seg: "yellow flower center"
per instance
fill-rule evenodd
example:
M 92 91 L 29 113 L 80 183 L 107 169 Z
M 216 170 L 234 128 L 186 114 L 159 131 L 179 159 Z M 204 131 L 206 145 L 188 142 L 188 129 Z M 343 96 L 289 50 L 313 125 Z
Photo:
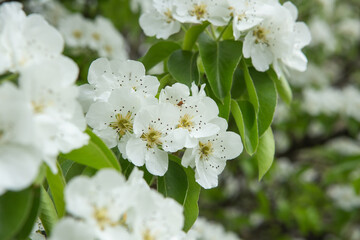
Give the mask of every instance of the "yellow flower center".
M 195 124 L 191 121 L 192 117 L 190 115 L 186 114 L 180 119 L 178 126 L 177 124 L 177 128 L 184 128 L 190 130 L 191 130 L 191 129 L 194 125 Z
M 189 12 L 191 16 L 196 16 L 197 18 L 197 20 L 199 20 L 203 18 L 207 12 L 206 7 L 207 7 L 205 3 L 204 5 L 203 3 L 201 4 L 194 4 L 193 10 Z
M 209 141 L 206 143 L 199 142 L 200 159 L 203 160 L 208 160 L 209 154 L 210 156 L 213 152 L 213 150 L 212 143 Z
M 96 32 L 92 34 L 92 37 L 97 41 L 101 40 L 99 39 L 101 38 L 99 33 Z
M 142 134 L 141 138 L 145 141 L 146 141 L 147 148 L 154 148 L 155 146 L 159 146 L 163 143 L 160 141 L 160 137 L 162 136 L 161 132 L 160 132 L 156 130 L 151 127 L 149 127 L 147 133 Z
M 111 46 L 109 45 L 105 45 L 104 47 L 105 51 L 109 54 L 111 54 L 113 50 Z
M 98 225 L 101 230 L 104 230 L 106 226 L 109 226 L 114 227 L 118 225 L 121 225 L 126 226 L 127 213 L 126 215 L 126 213 L 122 215 L 120 219 L 117 221 L 113 221 L 109 218 L 108 214 L 108 210 L 105 208 L 97 208 L 95 207 L 94 213 L 93 215 Z
M 109 126 L 113 128 L 118 133 L 120 137 L 124 136 L 126 133 L 127 132 L 132 132 L 133 128 L 132 119 L 132 113 L 130 112 L 126 112 L 128 113 L 124 116 L 121 114 L 116 114 L 116 120 L 115 122 L 111 122 Z
M 268 40 L 266 39 L 266 35 L 267 35 L 269 31 L 261 27 L 257 27 L 253 32 L 253 36 L 257 37 L 256 38 L 255 42 L 256 44 L 261 43 L 263 43 L 268 44 Z
M 44 104 L 33 101 L 31 103 L 33 108 L 33 112 L 37 114 L 42 113 L 44 111 L 45 107 L 45 105 Z
M 166 12 L 164 12 L 164 14 L 167 18 L 166 22 L 169 24 L 170 23 L 173 21 L 174 21 L 174 19 L 172 15 L 172 11 L 169 9 L 168 8 Z
M 77 30 L 74 30 L 72 33 L 75 38 L 78 39 L 82 38 L 83 35 L 81 31 Z
M 151 234 L 149 230 L 147 228 L 147 230 L 143 232 L 143 240 L 155 240 L 155 239 Z

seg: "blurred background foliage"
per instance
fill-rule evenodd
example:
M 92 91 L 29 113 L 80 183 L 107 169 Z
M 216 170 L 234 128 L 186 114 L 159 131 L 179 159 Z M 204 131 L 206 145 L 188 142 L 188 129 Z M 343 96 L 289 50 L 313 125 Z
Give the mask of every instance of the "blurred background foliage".
M 359 134 L 360 122 L 360 1 L 356 0 L 292 0 L 298 8 L 299 20 L 307 23 L 312 33 L 312 44 L 303 51 L 309 60 L 308 69 L 305 73 L 291 72 L 288 78 L 293 90 L 294 100 L 289 106 L 279 100 L 273 125 L 276 144 L 276 158 L 268 174 L 259 182 L 256 162 L 244 152 L 238 159 L 230 161 L 220 179 L 219 187 L 209 190 L 202 190 L 200 198 L 200 215 L 223 224 L 226 229 L 236 232 L 242 239 L 313 240 L 338 240 L 342 239 L 360 240 L 360 138 Z M 134 10 L 135 0 L 131 11 L 131 0 L 64 0 L 60 2 L 69 10 L 81 13 L 84 17 L 94 19 L 98 14 L 110 19 L 126 40 L 130 59 L 138 59 L 144 55 L 149 46 L 159 40 L 144 37 L 138 21 L 140 15 L 139 10 Z M 79 84 L 85 83 L 90 63 L 98 57 L 95 52 L 85 49 L 66 49 L 65 53 L 73 58 L 81 66 Z M 315 96 L 309 98 L 308 91 L 315 91 Z M 47 2 L 43 0 L 24 2 L 27 7 L 30 2 Z M 230 129 L 236 127 L 230 119 Z M 341 101 L 340 106 L 334 106 Z M 324 91 L 328 94 L 319 94 Z

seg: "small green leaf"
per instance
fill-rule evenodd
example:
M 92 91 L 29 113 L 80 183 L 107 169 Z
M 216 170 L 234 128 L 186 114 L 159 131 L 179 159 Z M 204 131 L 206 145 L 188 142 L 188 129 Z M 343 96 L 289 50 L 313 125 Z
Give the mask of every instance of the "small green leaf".
M 163 177 L 158 177 L 158 191 L 162 193 L 165 197 L 170 197 L 174 199 L 181 204 L 183 205 L 186 194 L 188 187 L 187 176 L 183 169 L 183 167 L 173 161 L 169 161 L 169 166 L 168 170 Z
M 201 25 L 195 25 L 188 29 L 185 35 L 183 45 L 183 50 L 187 51 L 191 51 L 198 37 L 204 30 L 209 24 L 209 22 L 206 22 Z
M 271 69 L 267 72 L 269 76 L 272 79 L 276 86 L 277 91 L 280 96 L 286 104 L 290 104 L 292 100 L 292 91 L 287 80 L 284 76 L 282 76 L 279 78 L 273 69 Z
M 17 192 L 13 192 L 9 191 L 4 194 L 0 197 L 0 239 L 4 240 L 8 240 L 13 239 L 15 235 L 19 232 L 27 221 L 32 211 L 33 204 L 35 196 L 34 188 L 31 187 L 24 190 Z
M 255 153 L 259 143 L 258 132 L 257 119 L 254 107 L 250 102 L 246 101 L 239 101 L 231 100 L 231 112 L 234 118 L 244 145 L 246 150 L 249 155 L 253 155 Z
M 205 70 L 208 80 L 213 91 L 215 95 L 219 100 L 223 101 L 226 96 L 230 93 L 233 78 L 233 74 L 240 60 L 242 52 L 242 45 L 240 41 L 227 40 L 219 42 L 213 40 L 205 34 L 201 34 L 198 41 L 199 45 L 200 54 Z
M 254 159 L 256 160 L 258 164 L 259 176 L 259 182 L 262 178 L 270 168 L 272 164 L 274 159 L 275 149 L 275 145 L 274 138 L 271 127 L 269 127 L 260 139 L 258 148 L 256 154 L 254 155 Z
M 31 232 L 36 221 L 39 213 L 40 201 L 40 188 L 39 186 L 35 188 L 33 188 L 34 193 L 33 200 L 30 212 L 25 223 L 24 224 L 20 232 L 18 232 L 18 233 L 14 239 L 27 239 L 27 238 Z
M 244 75 L 244 77 L 248 93 L 249 97 L 249 101 L 251 102 L 254 107 L 256 114 L 258 114 L 259 108 L 259 102 L 255 86 L 249 72 L 245 59 L 243 58 L 241 61 L 241 65 Z
M 262 136 L 267 129 L 268 129 L 272 122 L 277 102 L 277 95 L 274 83 L 268 76 L 266 73 L 258 72 L 254 68 L 250 68 L 249 71 L 255 87 L 257 97 L 258 97 L 259 108 L 258 115 L 258 122 L 259 136 Z
M 157 64 L 167 58 L 170 54 L 176 50 L 181 48 L 180 45 L 174 42 L 170 41 L 160 41 L 162 42 L 155 43 L 148 51 L 140 60 L 144 65 L 146 70 L 147 71 L 148 71 Z
M 49 167 L 47 170 L 46 177 L 55 205 L 57 213 L 60 218 L 64 216 L 65 214 L 65 210 L 64 191 L 65 185 L 66 185 L 61 168 L 58 165 L 58 172 L 57 174 L 53 174 Z
M 68 159 L 73 161 L 96 169 L 109 168 L 113 168 L 121 172 L 121 167 L 114 154 L 98 137 L 89 130 L 87 130 L 88 135 L 90 136 L 90 140 L 88 144 L 79 149 L 74 150 L 67 154 L 61 154 L 62 158 Z
M 59 219 L 54 205 L 49 195 L 46 190 L 42 187 L 41 188 L 41 195 L 40 202 L 41 200 L 40 207 L 40 218 L 46 232 L 48 236 L 50 235 L 53 227 Z
M 187 168 L 182 168 L 185 172 L 187 177 L 187 181 L 188 185 L 185 196 L 184 201 L 182 204 L 184 208 L 184 215 L 185 219 L 184 226 L 184 231 L 187 232 L 193 225 L 198 217 L 199 211 L 198 202 L 200 194 L 201 189 L 200 185 L 196 182 L 194 170 L 189 167 Z M 181 165 L 181 159 L 173 155 L 169 155 L 170 160 L 175 162 L 180 165 Z
M 174 52 L 173 52 L 171 56 L 169 57 L 168 62 L 168 68 L 169 72 L 174 78 L 176 80 L 181 83 L 185 84 L 190 87 L 192 82 L 198 83 L 199 79 L 199 72 L 197 66 L 197 59 L 198 53 L 194 53 L 189 51 L 178 50 Z

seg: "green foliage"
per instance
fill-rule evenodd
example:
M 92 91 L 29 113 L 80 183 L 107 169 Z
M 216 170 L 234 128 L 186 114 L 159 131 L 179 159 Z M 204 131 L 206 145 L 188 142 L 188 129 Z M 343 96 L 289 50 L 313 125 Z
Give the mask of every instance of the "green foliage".
M 180 45 L 174 42 L 170 41 L 163 41 L 156 43 L 150 47 L 150 48 L 147 52 L 140 60 L 144 65 L 146 70 L 148 71 L 149 70 L 157 64 L 164 60 L 168 57 L 176 50 L 181 49 Z
M 263 135 L 259 140 L 259 144 L 258 149 L 256 153 L 253 157 L 257 162 L 258 163 L 259 175 L 259 180 L 263 179 L 262 178 L 270 168 L 274 159 L 275 149 L 275 145 L 273 133 L 271 128 L 268 128 Z
M 194 53 L 189 51 L 178 50 L 174 52 L 171 55 L 168 60 L 168 64 L 167 64 L 169 72 L 174 78 L 177 82 L 182 83 L 190 87 L 192 82 L 198 83 L 199 81 L 199 72 L 197 66 L 197 61 L 198 53 Z
M 276 86 L 277 91 L 279 95 L 285 103 L 290 104 L 292 100 L 293 96 L 292 95 L 292 91 L 286 78 L 284 77 L 286 76 L 282 76 L 279 78 L 276 74 L 274 70 L 270 69 L 268 72 L 269 77 L 272 79 Z
M 188 51 L 192 50 L 193 47 L 197 40 L 199 36 L 205 29 L 209 24 L 209 22 L 206 22 L 200 25 L 195 25 L 189 28 L 186 32 L 183 43 L 183 50 Z
M 257 122 L 257 118 L 255 110 L 252 104 L 248 101 L 239 101 L 231 100 L 231 112 L 234 118 L 240 134 L 243 143 L 246 150 L 249 155 L 253 155 L 256 151 L 259 143 L 258 130 Z
M 184 214 L 185 220 L 184 227 L 184 231 L 188 231 L 191 227 L 197 218 L 199 210 L 198 207 L 198 201 L 201 187 L 195 182 L 194 171 L 190 168 L 185 168 L 181 166 L 180 159 L 173 155 L 169 155 L 170 160 L 169 163 L 169 168 L 163 177 L 158 177 L 158 191 L 162 193 L 166 197 L 170 197 L 174 199 L 181 204 L 184 208 Z
M 233 74 L 240 60 L 242 53 L 242 45 L 240 42 L 231 40 L 220 41 L 220 42 L 213 40 L 208 36 L 204 34 L 201 34 L 198 40 L 199 44 L 200 55 L 203 63 L 208 81 L 215 95 L 219 100 L 223 101 L 225 97 L 229 94 L 231 89 L 233 78 Z
M 65 159 L 68 159 L 81 164 L 97 169 L 108 168 L 113 168 L 121 172 L 121 168 L 119 163 L 113 152 L 103 143 L 101 139 L 94 134 L 88 129 L 86 132 L 90 137 L 89 144 L 79 149 L 74 150 L 67 154 L 62 154 L 61 157 Z
M 45 230 L 49 236 L 51 232 L 53 227 L 58 220 L 59 218 L 56 211 L 54 204 L 48 193 L 44 188 L 45 187 L 41 187 L 41 194 L 40 213 L 40 218 Z
M 274 116 L 275 110 L 277 103 L 277 94 L 274 83 L 271 80 L 266 73 L 262 73 L 255 70 L 254 68 L 249 69 L 251 77 L 252 78 L 258 100 L 259 107 L 258 110 L 258 120 L 259 136 L 262 136 L 271 124 Z
M 27 235 L 31 230 L 34 223 L 37 217 L 39 207 L 40 191 L 39 187 L 30 187 L 18 192 L 9 191 L 0 197 L 0 239 L 4 240 L 17 239 L 26 239 Z
M 51 170 L 48 168 L 47 170 L 46 177 L 53 199 L 56 208 L 57 214 L 60 218 L 64 216 L 65 214 L 65 202 L 64 198 L 65 180 L 62 171 L 60 167 L 58 167 L 58 172 L 57 174 L 53 174 Z

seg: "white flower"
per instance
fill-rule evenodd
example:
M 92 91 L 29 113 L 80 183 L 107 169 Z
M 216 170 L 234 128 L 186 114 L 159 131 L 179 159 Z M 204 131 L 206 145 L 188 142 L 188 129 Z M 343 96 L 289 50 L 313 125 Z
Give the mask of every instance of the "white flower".
M 88 136 L 82 132 L 86 127 L 81 110 L 77 101 L 76 101 L 78 90 L 74 83 L 78 73 L 78 69 L 75 63 L 70 59 L 63 57 L 58 58 L 44 62 L 40 64 L 31 66 L 23 70 L 24 74 L 20 76 L 20 88 L 30 106 L 32 106 L 32 112 L 34 119 L 34 123 L 33 127 L 35 131 L 33 138 L 36 144 L 41 151 L 43 159 L 49 166 L 53 172 L 57 172 L 56 163 L 57 155 L 61 152 L 65 153 L 69 152 L 86 144 L 88 140 Z
M 251 57 L 254 67 L 259 71 L 265 71 L 269 69 L 270 64 L 274 63 L 274 68 L 279 77 L 287 70 L 285 67 L 289 67 L 301 71 L 306 71 L 307 60 L 301 51 L 303 47 L 309 44 L 311 38 L 309 30 L 305 24 L 301 22 L 295 22 L 297 17 L 297 12 L 296 7 L 287 1 L 284 5 L 276 4 L 266 6 L 266 11 L 259 15 L 264 19 L 259 24 L 246 34 L 244 41 L 243 50 L 244 57 L 248 58 Z
M 185 148 L 192 148 L 196 146 L 198 142 L 197 139 L 203 137 L 208 137 L 217 133 L 221 129 L 216 124 L 209 122 L 218 116 L 219 111 L 215 101 L 208 97 L 204 96 L 200 97 L 197 93 L 198 90 L 194 90 L 195 96 L 189 96 L 189 90 L 187 86 L 183 84 L 177 83 L 170 87 L 168 86 L 160 92 L 159 102 L 168 102 L 180 109 L 180 117 L 176 126 L 176 128 L 182 131 L 185 136 Z M 197 88 L 194 84 L 193 89 Z
M 356 195 L 356 194 L 353 187 L 352 186 L 342 185 L 334 185 L 330 187 L 329 187 L 327 191 L 327 193 L 329 196 L 339 208 L 343 209 L 347 211 L 350 211 L 356 208 L 360 207 L 360 197 Z
M 198 145 L 193 148 L 186 149 L 186 150 L 182 159 L 182 165 L 186 167 L 190 166 L 195 168 L 196 181 L 204 188 L 212 188 L 218 186 L 218 176 L 224 169 L 227 160 L 235 158 L 240 155 L 243 149 L 243 146 L 239 135 L 233 132 L 226 132 L 227 124 L 226 120 L 220 118 L 215 121 L 220 127 L 220 132 L 213 136 L 199 139 Z
M 189 231 L 186 239 L 197 240 L 203 239 L 210 240 L 239 240 L 241 239 L 234 234 L 235 233 L 230 232 L 226 232 L 223 226 L 219 224 L 212 222 L 209 221 L 203 218 L 199 217 L 196 221 L 193 226 Z
M 15 72 L 20 71 L 25 67 L 37 62 L 56 57 L 60 55 L 63 49 L 64 42 L 59 32 L 45 21 L 42 16 L 36 14 L 32 14 L 27 17 L 21 9 L 21 4 L 13 2 L 0 5 L 0 74 L 6 71 L 10 71 Z
M 264 19 L 260 17 L 261 15 L 261 11 L 266 10 L 266 5 L 262 1 L 252 0 L 228 0 L 232 17 L 233 15 L 233 32 L 235 39 L 239 39 L 241 35 L 244 31 L 248 30 L 258 24 Z
M 91 36 L 89 42 L 90 47 L 98 51 L 100 57 L 106 57 L 112 59 L 119 59 L 124 60 L 128 58 L 127 47 L 125 41 L 123 37 L 108 19 L 104 18 L 105 17 L 98 16 L 90 29 L 89 35 Z
M 147 11 L 141 15 L 139 21 L 140 25 L 144 32 L 148 36 L 155 36 L 158 38 L 167 39 L 171 35 L 180 31 L 180 27 L 181 27 L 180 23 L 176 20 L 174 18 L 175 4 L 175 0 L 153 0 L 153 4 L 152 8 L 147 9 Z
M 112 60 L 110 61 L 105 58 L 99 58 L 92 63 L 89 69 L 88 80 L 90 87 L 83 87 L 82 90 L 87 90 L 81 92 L 80 95 L 86 104 L 89 105 L 88 101 L 107 101 L 112 90 L 126 87 L 131 89 L 144 95 L 144 97 L 154 97 L 156 94 L 160 84 L 156 77 L 145 75 L 145 68 L 141 62 L 130 60 L 125 61 L 117 60 Z M 91 92 L 91 87 L 95 90 Z
M 81 14 L 77 13 L 75 14 L 68 15 L 59 20 L 59 30 L 62 34 L 64 38 L 67 45 L 71 47 L 86 47 L 90 38 L 89 34 L 89 30 L 91 25 L 91 22 L 83 17 Z
M 22 93 L 13 85 L 9 83 L 0 84 L 0 195 L 8 190 L 17 191 L 29 186 L 34 180 L 37 175 L 41 161 L 40 154 L 34 146 L 33 139 L 34 132 L 33 127 L 33 119 L 31 115 L 31 110 L 30 105 L 28 105 Z
M 128 140 L 126 147 L 126 153 L 129 160 L 137 166 L 141 166 L 145 164 L 148 171 L 154 175 L 162 176 L 168 170 L 168 155 L 166 151 L 170 152 L 174 152 L 184 147 L 185 141 L 185 137 L 183 132 L 175 129 L 180 117 L 180 111 L 174 106 L 168 103 L 161 103 L 161 104 L 150 106 L 140 111 L 135 118 L 133 129 L 135 136 Z
M 124 177 L 114 170 L 110 169 L 104 169 L 100 171 L 92 178 L 81 176 L 73 179 L 67 186 L 65 190 L 65 198 L 67 211 L 72 217 L 65 218 L 56 225 L 52 233 L 51 240 L 70 239 L 89 239 L 110 240 L 123 239 L 130 240 L 157 239 L 161 240 L 170 239 L 175 236 L 181 235 L 184 219 L 182 215 L 183 207 L 172 199 L 165 199 L 160 194 L 155 191 L 150 189 L 146 183 L 142 178 L 142 173 L 135 168 L 126 182 Z
M 54 226 L 54 228 L 51 234 L 50 240 L 65 240 L 63 239 L 70 240 L 94 240 L 98 239 L 95 233 L 91 227 L 85 223 L 76 220 L 72 218 L 66 217 L 62 219 Z
M 177 4 L 175 19 L 181 22 L 192 23 L 200 23 L 205 21 L 209 21 L 212 24 L 216 26 L 226 26 L 230 18 L 230 10 L 227 1 L 205 0 L 184 0 L 182 1 L 178 1 Z
M 125 149 L 127 140 L 133 132 L 133 125 L 134 119 L 140 109 L 147 105 L 143 98 L 139 93 L 131 91 L 125 88 L 121 89 L 117 89 L 112 92 L 107 102 L 96 102 L 90 106 L 89 110 L 86 116 L 87 121 L 90 127 L 94 128 L 94 133 L 101 137 L 108 147 L 112 148 L 118 145 L 120 151 L 126 155 Z

